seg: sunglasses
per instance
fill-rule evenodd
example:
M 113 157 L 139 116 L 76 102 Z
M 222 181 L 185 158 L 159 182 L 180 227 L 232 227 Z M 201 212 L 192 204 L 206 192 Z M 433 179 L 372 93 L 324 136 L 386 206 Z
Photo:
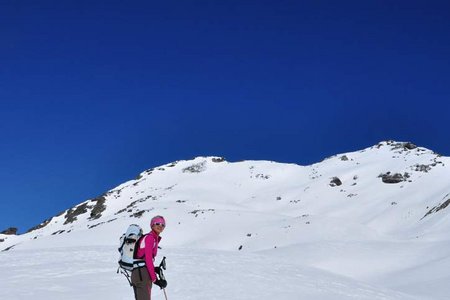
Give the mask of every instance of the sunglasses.
M 164 223 L 156 222 L 158 223 L 154 223 L 154 225 L 165 227 L 165 224 Z

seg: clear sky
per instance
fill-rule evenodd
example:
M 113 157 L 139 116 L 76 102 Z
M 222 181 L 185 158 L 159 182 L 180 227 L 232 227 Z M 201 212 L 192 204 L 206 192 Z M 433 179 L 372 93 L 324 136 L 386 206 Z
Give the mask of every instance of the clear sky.
M 74 205 L 99 195 L 149 168 L 173 161 L 201 156 L 223 156 L 230 161 L 249 159 L 268 160 L 306 165 L 338 153 L 360 150 L 387 139 L 412 142 L 448 156 L 450 152 L 449 126 L 450 96 L 450 1 L 244 1 L 110 1 L 0 1 L 0 177 L 1 191 L 0 230 L 16 225 L 21 232 Z

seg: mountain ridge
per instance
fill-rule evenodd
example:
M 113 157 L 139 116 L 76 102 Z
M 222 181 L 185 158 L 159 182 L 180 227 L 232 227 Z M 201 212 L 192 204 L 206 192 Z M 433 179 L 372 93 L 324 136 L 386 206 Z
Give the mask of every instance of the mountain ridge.
M 43 235 L 55 235 L 80 229 L 73 224 L 81 224 L 89 229 L 109 223 L 121 218 L 139 219 L 154 209 L 148 203 L 165 199 L 183 184 L 182 194 L 191 195 L 206 190 L 213 194 L 222 194 L 224 200 L 211 207 L 204 204 L 191 205 L 191 210 L 186 212 L 196 216 L 208 214 L 228 207 L 228 201 L 250 207 L 258 211 L 277 210 L 282 205 L 294 205 L 309 202 L 309 207 L 300 215 L 323 214 L 336 215 L 345 210 L 354 209 L 346 207 L 340 209 L 335 206 L 343 204 L 335 201 L 312 201 L 319 197 L 345 198 L 349 203 L 361 197 L 364 205 L 373 206 L 371 193 L 376 194 L 375 186 L 384 190 L 389 208 L 405 206 L 401 196 L 406 195 L 398 189 L 407 190 L 420 183 L 436 170 L 445 170 L 443 174 L 449 173 L 446 163 L 449 159 L 425 148 L 419 147 L 409 142 L 384 141 L 359 151 L 336 154 L 321 161 L 307 166 L 279 163 L 271 161 L 254 161 L 228 162 L 223 157 L 212 156 L 206 157 L 202 156 L 189 160 L 176 161 L 143 171 L 134 179 L 125 182 L 99 196 L 80 203 L 30 229 L 19 237 L 35 235 L 31 239 L 36 239 Z M 432 200 L 421 200 L 423 208 L 419 211 L 415 208 L 415 214 L 421 213 L 420 221 L 430 219 L 431 215 L 441 212 L 450 204 L 449 191 L 439 185 Z M 363 222 L 368 224 L 377 220 L 389 218 L 386 209 L 374 209 L 373 216 Z M 4 235 L 0 237 L 0 249 L 4 250 L 12 245 Z M 180 205 L 189 202 L 181 195 L 174 201 Z M 258 202 L 270 203 L 268 210 L 264 208 L 264 204 L 252 205 Z M 231 190 L 237 193 L 252 194 L 246 196 L 232 195 Z M 329 192 L 320 196 L 321 190 L 326 187 Z M 225 197 L 223 190 L 230 194 Z M 51 232 L 43 229 L 53 228 Z M 362 203 L 353 203 L 356 207 Z M 214 186 L 219 189 L 214 192 Z M 299 180 L 292 181 L 291 177 Z M 265 189 L 269 192 L 261 193 Z

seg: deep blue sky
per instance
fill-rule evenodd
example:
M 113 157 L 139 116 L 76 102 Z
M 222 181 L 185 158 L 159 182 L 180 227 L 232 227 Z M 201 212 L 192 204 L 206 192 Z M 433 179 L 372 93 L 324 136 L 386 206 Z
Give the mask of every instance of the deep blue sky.
M 450 155 L 449 123 L 450 101 L 450 6 L 448 1 L 165 1 L 0 1 L 0 155 L 1 159 L 0 176 L 2 204 L 0 211 L 0 230 L 16 225 L 21 232 L 74 205 L 99 195 L 149 168 L 173 161 L 203 155 L 225 156 L 228 160 L 259 159 L 302 164 L 311 164 L 333 154 L 362 149 L 387 139 L 410 141 L 445 155 Z

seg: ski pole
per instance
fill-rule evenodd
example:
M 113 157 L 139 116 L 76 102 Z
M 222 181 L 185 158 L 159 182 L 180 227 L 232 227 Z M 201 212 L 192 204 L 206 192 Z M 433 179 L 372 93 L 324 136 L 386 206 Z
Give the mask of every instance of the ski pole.
M 160 273 L 159 271 L 160 279 L 166 280 L 165 279 L 163 272 L 163 269 L 166 270 L 166 262 L 165 264 L 166 257 L 164 256 L 159 266 L 159 269 Z M 165 300 L 168 300 L 167 294 L 165 288 L 163 290 L 165 298 Z
M 166 269 L 166 262 L 165 264 L 166 257 L 164 256 L 159 266 L 160 267 L 162 267 L 165 271 Z

